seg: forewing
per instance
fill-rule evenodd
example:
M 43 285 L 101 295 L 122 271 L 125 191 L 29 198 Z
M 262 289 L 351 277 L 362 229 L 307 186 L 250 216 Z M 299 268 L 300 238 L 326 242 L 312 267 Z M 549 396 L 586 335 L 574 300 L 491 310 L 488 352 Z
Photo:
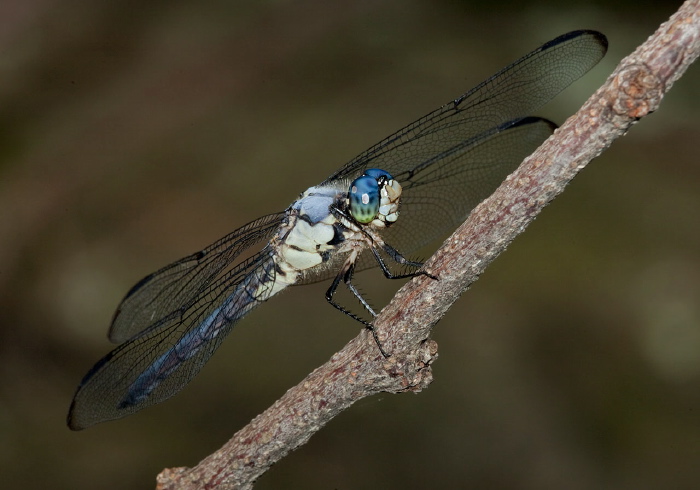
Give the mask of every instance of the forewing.
M 393 134 L 359 155 L 329 178 L 326 182 L 344 178 L 352 179 L 362 174 L 366 168 L 380 168 L 396 176 L 410 169 L 415 169 L 434 161 L 436 157 L 445 153 L 464 142 L 485 134 L 508 123 L 528 116 L 596 65 L 606 52 L 607 42 L 603 35 L 594 31 L 574 31 L 556 38 L 521 58 L 461 96 Z

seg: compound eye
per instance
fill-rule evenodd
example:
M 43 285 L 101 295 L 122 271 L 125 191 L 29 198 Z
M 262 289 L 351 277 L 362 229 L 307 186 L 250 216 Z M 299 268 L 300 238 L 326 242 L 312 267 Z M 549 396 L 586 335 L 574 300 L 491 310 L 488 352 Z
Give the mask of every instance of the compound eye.
M 394 178 L 387 172 L 381 169 L 374 168 L 370 168 L 365 171 L 363 175 L 369 176 L 375 178 L 379 182 L 383 181 L 388 182 Z
M 349 192 L 350 210 L 351 216 L 359 223 L 366 224 L 375 219 L 379 211 L 380 199 L 379 185 L 375 177 L 364 175 L 352 181 Z

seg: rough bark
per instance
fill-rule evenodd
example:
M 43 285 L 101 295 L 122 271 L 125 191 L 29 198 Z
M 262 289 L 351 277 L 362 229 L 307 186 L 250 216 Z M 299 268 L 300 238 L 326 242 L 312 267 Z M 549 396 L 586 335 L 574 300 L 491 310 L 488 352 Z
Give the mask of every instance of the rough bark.
M 508 245 L 571 180 L 581 169 L 640 119 L 658 108 L 663 96 L 700 53 L 700 0 L 689 0 L 641 46 L 621 62 L 602 87 L 499 187 L 493 195 L 481 203 L 426 264 L 426 269 L 440 280 L 418 276 L 403 287 L 376 319 L 377 334 L 391 357 L 384 359 L 371 336 L 366 330 L 232 437 L 223 447 L 192 468 L 165 469 L 158 477 L 158 489 L 246 489 L 273 464 L 304 443 L 335 416 L 361 398 L 381 392 L 420 391 L 432 381 L 431 364 L 437 356 L 437 344 L 428 338 L 432 328 L 458 298 Z

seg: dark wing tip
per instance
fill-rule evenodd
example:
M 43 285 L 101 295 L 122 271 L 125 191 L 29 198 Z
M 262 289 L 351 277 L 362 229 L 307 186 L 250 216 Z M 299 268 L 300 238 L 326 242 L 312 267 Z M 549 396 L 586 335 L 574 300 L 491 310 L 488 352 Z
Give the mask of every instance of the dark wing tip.
M 556 38 L 549 41 L 542 45 L 542 50 L 545 50 L 565 42 L 576 38 L 585 36 L 593 38 L 600 46 L 602 54 L 606 54 L 608 47 L 608 41 L 606 36 L 602 33 L 598 31 L 585 29 L 581 30 L 575 30 L 561 35 Z
M 124 304 L 138 291 L 151 281 L 155 277 L 157 273 L 151 273 L 140 280 L 133 286 L 129 290 L 120 302 L 112 318 L 107 336 L 110 341 L 117 344 L 123 343 L 126 339 L 121 338 L 116 331 L 115 323 L 122 312 Z
M 78 410 L 77 404 L 80 397 L 80 394 L 83 388 L 90 380 L 107 362 L 111 360 L 114 355 L 114 351 L 112 351 L 99 360 L 87 373 L 81 381 L 78 387 L 71 403 L 67 417 L 67 424 L 70 429 L 75 431 L 84 429 L 94 424 L 87 424 L 89 425 L 81 424 L 77 419 L 76 414 Z
M 74 415 L 75 411 L 75 398 L 71 404 L 67 417 L 67 425 L 70 430 L 75 431 L 79 431 L 84 429 L 86 427 L 79 425 L 75 419 Z
M 553 131 L 558 128 L 557 124 L 545 118 L 534 116 L 527 116 L 504 123 L 497 128 L 499 132 L 503 131 L 517 127 L 532 124 L 538 124 L 543 123 L 549 126 L 550 130 Z

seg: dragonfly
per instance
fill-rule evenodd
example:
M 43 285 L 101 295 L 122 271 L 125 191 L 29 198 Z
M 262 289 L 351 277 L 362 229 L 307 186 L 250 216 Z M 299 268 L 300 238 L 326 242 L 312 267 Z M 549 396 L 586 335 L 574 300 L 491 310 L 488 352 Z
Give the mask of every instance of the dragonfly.
M 354 272 L 378 266 L 388 279 L 430 274 L 406 255 L 449 233 L 555 130 L 554 122 L 530 115 L 597 64 L 608 48 L 605 36 L 597 31 L 583 30 L 566 33 L 540 46 L 465 93 L 377 143 L 347 163 L 321 183 L 306 190 L 286 210 L 259 218 L 241 227 L 202 250 L 177 261 L 143 278 L 126 294 L 115 314 L 107 337 L 119 345 L 95 364 L 80 382 L 66 419 L 71 430 L 80 430 L 105 421 L 121 418 L 172 397 L 194 378 L 238 322 L 254 308 L 290 286 L 332 279 L 325 298 L 337 309 L 364 323 L 372 332 L 372 324 L 333 299 L 342 282 L 373 318 L 376 314 L 353 284 Z M 379 352 L 388 355 L 374 333 Z M 398 265 L 404 268 L 402 275 L 391 272 Z

